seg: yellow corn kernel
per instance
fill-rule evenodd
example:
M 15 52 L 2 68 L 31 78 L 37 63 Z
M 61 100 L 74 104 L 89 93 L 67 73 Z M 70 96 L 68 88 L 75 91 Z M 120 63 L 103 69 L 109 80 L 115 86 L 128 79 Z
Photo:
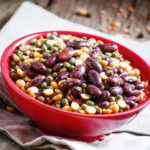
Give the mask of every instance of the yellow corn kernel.
M 77 111 L 80 113 L 85 114 L 85 110 L 84 110 L 81 108 L 80 107 Z
M 96 112 L 96 108 L 91 106 L 87 106 L 85 110 L 88 114 L 95 114 Z
M 60 72 L 66 72 L 68 70 L 65 68 L 63 68 L 58 71 Z
M 115 113 L 119 112 L 119 108 L 118 104 L 114 104 L 114 105 L 109 106 L 109 109 L 113 112 L 111 113 Z
M 26 75 L 23 79 L 23 80 L 28 82 L 32 80 L 27 76 Z
M 55 89 L 59 88 L 58 87 L 58 85 L 54 80 L 52 83 L 51 81 L 51 86 Z
M 85 63 L 84 62 L 82 59 L 76 59 L 75 62 L 76 67 L 77 65 L 81 65 Z
M 63 109 L 68 111 L 72 111 L 72 108 L 69 106 L 64 106 Z
M 133 75 L 138 76 L 140 75 L 140 70 L 136 68 L 132 70 L 136 73 Z
M 110 106 L 116 104 L 116 102 L 110 102 L 109 104 Z
M 29 93 L 29 95 L 34 98 L 35 98 L 35 92 L 34 94 L 31 90 Z
M 26 58 L 25 63 L 31 63 L 35 60 L 33 59 L 27 59 Z
M 19 80 L 16 80 L 16 85 L 20 88 L 25 87 L 25 81 L 21 79 L 17 79 Z
M 114 66 L 115 67 L 119 67 L 119 63 L 113 62 L 112 62 L 108 65 L 112 67 Z
M 71 105 L 72 110 L 78 110 L 80 106 L 79 105 L 78 103 L 74 102 L 72 102 Z
M 130 75 L 135 75 L 135 71 L 133 70 L 129 70 L 128 73 Z
M 86 53 L 90 52 L 89 48 L 85 47 L 82 47 L 81 50 L 82 52 L 86 52 Z
M 146 97 L 145 93 L 141 90 L 139 91 L 140 95 L 138 96 L 136 101 L 142 102 L 142 100 L 143 102 Z
M 68 95 L 65 97 L 69 100 L 67 101 L 72 101 L 72 97 Z
M 20 77 L 24 77 L 25 75 L 25 73 L 19 68 L 17 69 L 17 73 Z
M 16 110 L 12 107 L 7 105 L 6 108 L 6 110 L 10 112 L 14 112 Z
M 100 76 L 103 80 L 108 79 L 107 74 L 106 76 L 105 72 L 102 72 L 101 71 Z
M 91 98 L 91 96 L 89 94 L 83 93 L 82 92 L 81 97 L 82 99 L 87 100 Z
M 108 65 L 108 61 L 104 60 L 100 60 L 99 63 L 103 66 L 107 66 Z
M 102 109 L 103 114 L 111 114 L 113 112 L 109 109 Z
M 119 99 L 117 102 L 117 104 L 118 104 L 120 108 L 126 108 L 126 103 L 123 99 Z
M 59 89 L 55 89 L 55 93 L 58 94 L 63 94 L 63 92 Z
M 62 99 L 63 95 L 62 94 L 58 94 L 52 98 L 53 100 L 58 101 Z
M 33 87 L 28 88 L 28 92 L 38 93 L 39 91 L 40 90 L 36 87 L 32 86 Z
M 54 93 L 53 89 L 44 89 L 43 91 L 44 95 L 49 96 L 54 94 Z
M 38 52 L 34 52 L 34 58 L 42 58 L 43 56 Z
M 82 53 L 82 51 L 80 50 L 74 50 L 74 52 L 73 56 L 80 56 Z
M 45 43 L 46 40 L 42 37 L 38 40 L 42 43 Z
M 67 35 L 60 35 L 60 38 L 64 40 L 63 41 L 69 40 L 69 36 Z
M 13 58 L 15 62 L 19 62 L 20 60 L 20 59 L 15 53 Z
M 62 80 L 58 82 L 58 86 L 59 85 L 65 81 L 67 80 Z
M 86 59 L 90 56 L 86 53 L 84 52 L 80 55 L 80 59 L 83 59 L 81 60 L 86 61 Z

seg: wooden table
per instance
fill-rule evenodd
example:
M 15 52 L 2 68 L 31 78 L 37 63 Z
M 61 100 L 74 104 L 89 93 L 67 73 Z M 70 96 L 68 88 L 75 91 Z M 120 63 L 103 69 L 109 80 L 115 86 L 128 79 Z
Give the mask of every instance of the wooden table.
M 107 30 L 107 33 L 114 34 L 119 34 L 123 35 L 123 31 L 127 28 L 129 31 L 131 36 L 140 41 L 150 40 L 150 34 L 145 30 L 146 26 L 150 26 L 150 0 L 31 0 L 31 1 L 56 14 L 61 17 L 69 20 L 75 22 L 91 27 L 98 30 Z M 24 0 L 0 0 L 0 30 L 7 21 L 15 12 Z M 7 150 L 11 148 L 11 150 L 19 149 L 21 147 L 16 144 L 10 140 L 4 135 L 0 133 L 0 147 Z M 107 21 L 109 17 L 113 20 L 111 21 L 118 21 L 122 26 L 115 31 L 113 30 L 108 30 L 107 27 L 112 23 Z M 91 15 L 91 17 L 89 17 L 77 16 L 75 13 L 78 8 L 86 8 Z M 121 7 L 120 12 L 122 8 L 123 8 L 126 14 L 126 18 L 120 17 L 116 17 L 117 13 Z M 103 19 L 99 19 L 99 12 L 100 10 L 105 10 L 105 14 Z M 132 13 L 128 11 L 128 6 L 131 6 L 135 8 L 135 12 Z M 118 9 L 116 9 L 112 8 L 112 4 L 116 3 L 118 7 Z M 135 18 L 135 21 L 131 21 L 128 19 L 132 16 L 136 17 Z M 137 28 L 141 29 L 138 33 L 133 31 Z M 137 38 L 137 36 L 141 37 L 142 38 Z M 103 13 L 102 11 L 100 12 Z

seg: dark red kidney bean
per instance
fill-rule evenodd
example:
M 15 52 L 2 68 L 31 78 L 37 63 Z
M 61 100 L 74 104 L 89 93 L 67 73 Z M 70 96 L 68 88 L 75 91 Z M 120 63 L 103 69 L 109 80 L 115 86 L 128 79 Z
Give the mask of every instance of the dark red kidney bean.
M 136 83 L 134 84 L 135 88 L 135 89 L 142 90 L 140 89 L 144 89 L 144 84 L 142 83 Z
M 19 68 L 24 71 L 29 69 L 30 68 L 30 64 L 26 63 L 21 63 L 23 64 L 20 64 Z
M 115 87 L 111 87 L 110 90 L 111 95 L 115 96 L 118 95 L 122 95 L 123 93 L 123 89 L 119 86 L 113 86 Z
M 102 84 L 102 80 L 98 72 L 94 70 L 90 70 L 88 73 L 88 77 L 90 81 L 90 82 L 96 86 L 101 86 Z
M 138 96 L 139 94 L 139 90 L 135 90 L 137 89 L 133 90 L 128 94 L 131 96 Z
M 122 79 L 125 75 L 127 75 L 129 74 L 125 71 L 124 71 L 119 75 Z
M 92 95 L 93 96 L 100 96 L 102 94 L 101 90 L 97 87 L 93 85 L 88 85 L 87 88 L 88 93 Z
M 102 52 L 106 53 L 107 52 L 111 52 L 111 53 L 117 50 L 118 48 L 119 47 L 115 44 L 111 43 L 108 43 L 104 44 L 100 44 L 98 45 L 100 48 Z
M 99 72 L 102 72 L 102 67 L 98 62 L 97 60 L 92 57 L 88 57 L 86 60 L 86 64 L 89 69 L 93 69 Z
M 73 49 L 68 47 L 69 48 L 65 48 L 62 52 L 59 53 L 59 60 L 64 61 L 69 59 L 73 56 L 74 50 Z
M 138 80 L 136 76 L 132 75 L 126 75 L 122 76 L 122 79 L 126 82 L 133 84 L 137 82 L 137 80 Z
M 102 92 L 101 99 L 106 100 L 108 100 L 109 99 L 111 95 L 109 91 L 105 90 L 103 91 Z
M 107 61 L 109 65 L 112 61 L 113 60 L 109 57 L 107 56 L 103 58 L 102 59 Z
M 132 88 L 130 84 L 126 82 L 125 82 L 122 87 L 123 89 L 124 94 L 128 96 L 129 96 L 132 90 Z
M 122 85 L 124 81 L 123 81 L 121 77 L 117 76 L 112 76 L 108 78 L 108 82 L 110 86 L 117 86 Z
M 43 92 L 39 92 L 36 94 L 36 98 L 37 100 L 39 96 L 45 97 L 44 98 L 44 103 L 47 103 L 50 99 L 50 97 L 45 95 Z
M 39 74 L 39 73 L 31 68 L 30 68 L 26 70 L 25 69 L 25 73 L 29 78 L 33 78 Z
M 119 75 L 123 73 L 124 71 L 122 68 L 116 67 L 116 73 Z
M 77 65 L 73 70 L 71 74 L 71 78 L 81 78 L 85 73 L 85 67 L 82 65 Z
M 67 79 L 69 77 L 70 73 L 68 72 L 61 72 L 63 73 L 59 73 L 56 77 L 55 80 L 56 82 Z
M 74 44 L 70 47 L 76 48 L 74 49 L 79 49 L 83 47 L 90 47 L 90 43 L 86 41 L 76 41 L 72 43 Z
M 125 100 L 125 102 L 131 107 L 129 108 L 133 108 L 135 106 L 136 98 L 138 97 L 134 96 L 129 96 L 131 97 L 126 97 Z
M 98 106 L 102 108 L 103 109 L 107 109 L 109 106 L 109 102 L 108 101 L 104 101 L 99 103 L 98 102 Z
M 91 53 L 90 51 L 90 56 L 96 58 L 100 56 L 101 52 L 99 47 L 94 47 L 96 48 L 92 49 Z
M 45 79 L 45 76 L 43 75 L 39 75 L 37 76 L 28 83 L 29 87 L 33 86 L 38 87 L 42 84 Z
M 128 96 L 130 97 L 126 97 L 125 100 L 126 102 L 126 100 L 131 101 L 136 101 L 137 97 L 135 96 Z
M 115 67 L 105 66 L 104 68 L 103 66 L 103 71 L 105 72 L 109 70 L 110 70 L 114 72 L 117 70 L 115 70 L 116 68 Z
M 51 67 L 56 63 L 58 59 L 58 54 L 60 53 L 55 52 L 57 53 L 54 53 L 46 59 L 46 65 L 50 67 Z
M 54 65 L 53 70 L 54 72 L 58 71 L 63 67 L 64 63 L 62 62 L 58 62 L 58 63 Z
M 75 87 L 71 88 L 71 94 L 75 97 L 77 98 L 80 97 L 81 92 L 82 94 L 82 89 L 79 87 Z
M 60 89 L 64 91 L 68 90 L 73 87 L 75 86 L 79 86 L 81 84 L 81 80 L 77 79 L 72 79 L 65 81 L 61 83 L 59 87 L 60 87 Z
M 66 47 L 73 47 L 73 42 L 74 41 L 68 40 L 65 41 Z
M 33 61 L 31 65 L 33 69 L 37 71 L 42 73 L 46 71 L 46 68 L 44 64 L 39 61 Z

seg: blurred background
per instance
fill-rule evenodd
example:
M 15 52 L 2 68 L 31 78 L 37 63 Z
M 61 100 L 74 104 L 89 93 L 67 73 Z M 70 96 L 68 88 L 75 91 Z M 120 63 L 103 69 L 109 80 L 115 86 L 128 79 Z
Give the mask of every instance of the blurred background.
M 102 32 L 113 34 L 130 39 L 141 41 L 149 40 L 150 38 L 150 0 L 29 0 L 31 1 L 47 10 L 52 12 L 57 15 L 68 20 L 82 24 L 98 30 Z M 3 26 L 7 21 L 14 13 L 24 0 L 0 0 L 0 28 L 4 27 Z

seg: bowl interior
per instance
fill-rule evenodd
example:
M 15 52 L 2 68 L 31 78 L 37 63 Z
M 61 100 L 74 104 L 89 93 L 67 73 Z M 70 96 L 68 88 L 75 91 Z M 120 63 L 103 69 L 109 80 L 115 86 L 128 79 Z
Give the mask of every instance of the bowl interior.
M 94 117 L 103 116 L 108 117 L 113 116 L 124 115 L 128 114 L 132 112 L 136 112 L 138 111 L 147 105 L 150 101 L 150 96 L 149 92 L 150 90 L 150 86 L 148 86 L 146 91 L 147 97 L 147 99 L 136 107 L 133 108 L 127 111 L 122 112 L 114 114 L 96 115 L 81 114 L 72 112 L 70 112 L 56 108 L 40 102 L 31 97 L 18 88 L 12 80 L 10 76 L 10 65 L 9 67 L 10 60 L 9 58 L 10 56 L 22 42 L 26 44 L 31 40 L 35 38 L 40 38 L 41 36 L 45 37 L 47 33 L 55 32 L 53 31 L 44 31 L 46 32 L 41 32 L 28 35 L 21 38 L 15 41 L 7 47 L 7 48 L 3 54 L 1 61 L 1 63 L 2 73 L 5 80 L 15 88 L 24 95 L 30 98 L 29 99 L 29 100 L 33 100 L 36 103 L 38 103 L 44 107 L 48 107 L 51 109 L 56 110 L 62 112 L 62 111 L 70 114 L 70 115 L 74 114 L 72 115 L 87 116 Z M 115 43 L 118 45 L 119 49 L 119 51 L 124 57 L 125 58 L 131 61 L 131 65 L 134 67 L 137 67 L 141 72 L 142 80 L 147 81 L 150 83 L 150 68 L 148 64 L 139 56 L 137 54 L 130 50 L 126 47 L 114 41 L 98 36 L 84 33 L 68 31 L 55 31 L 59 34 L 70 34 L 78 37 L 87 36 L 87 38 L 94 38 L 97 40 L 101 40 L 105 43 Z

